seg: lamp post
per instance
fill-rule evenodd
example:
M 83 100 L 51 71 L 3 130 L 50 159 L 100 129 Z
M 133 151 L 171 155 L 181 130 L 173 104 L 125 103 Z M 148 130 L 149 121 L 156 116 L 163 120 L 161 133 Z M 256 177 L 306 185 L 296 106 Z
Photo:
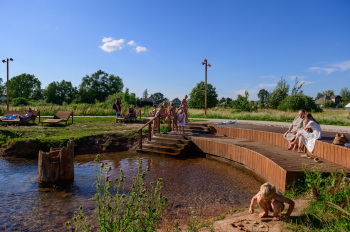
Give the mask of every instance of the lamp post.
M 212 65 L 207 63 L 207 59 L 204 59 L 204 62 L 202 62 L 202 65 L 205 65 L 205 117 L 206 119 L 206 115 L 207 101 L 207 66 L 212 67 L 210 66 Z
M 7 60 L 2 60 L 3 63 L 5 63 L 6 61 L 7 65 L 7 111 L 9 111 L 9 61 L 13 61 L 13 59 L 11 58 L 9 59 L 8 57 Z

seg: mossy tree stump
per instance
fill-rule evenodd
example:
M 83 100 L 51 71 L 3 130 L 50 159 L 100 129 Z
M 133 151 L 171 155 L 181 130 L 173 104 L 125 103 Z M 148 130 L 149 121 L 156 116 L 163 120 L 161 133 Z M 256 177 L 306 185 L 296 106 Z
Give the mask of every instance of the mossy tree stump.
M 43 184 L 48 184 L 49 185 L 62 183 L 69 182 L 74 180 L 74 140 L 72 139 L 67 142 L 67 147 L 59 148 L 50 148 L 50 152 L 39 151 L 38 162 L 38 181 Z

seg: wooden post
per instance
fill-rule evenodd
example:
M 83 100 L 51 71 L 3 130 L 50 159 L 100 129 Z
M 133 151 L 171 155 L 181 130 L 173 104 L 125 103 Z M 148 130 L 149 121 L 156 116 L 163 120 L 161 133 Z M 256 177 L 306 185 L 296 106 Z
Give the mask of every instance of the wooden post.
M 157 131 L 158 129 L 158 133 L 160 133 L 160 121 L 161 117 L 159 115 L 158 117 L 158 121 L 157 119 L 158 126 Z
M 73 110 L 72 112 L 72 125 L 73 123 Z
M 142 130 L 143 129 L 139 130 L 139 149 L 142 149 Z
M 171 128 L 172 130 L 171 125 L 171 117 L 168 117 L 168 132 L 171 132 Z
M 151 123 L 149 123 L 148 128 L 148 141 L 151 141 L 151 134 L 152 132 Z

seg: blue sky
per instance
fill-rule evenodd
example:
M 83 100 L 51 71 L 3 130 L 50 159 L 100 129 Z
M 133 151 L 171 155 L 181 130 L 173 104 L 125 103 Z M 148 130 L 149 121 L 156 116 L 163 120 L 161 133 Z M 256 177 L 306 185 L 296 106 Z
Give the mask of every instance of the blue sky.
M 236 98 L 237 94 L 248 91 L 252 100 L 257 99 L 257 92 L 262 88 L 272 90 L 280 77 L 284 77 L 293 87 L 295 75 L 305 82 L 303 89 L 305 94 L 315 97 L 318 92 L 332 88 L 338 95 L 342 87 L 350 87 L 350 1 L 345 0 L 329 1 L 243 1 L 239 0 L 221 1 L 106 1 L 74 0 L 46 1 L 30 0 L 6 1 L 0 0 L 0 13 L 2 20 L 0 27 L 0 59 L 14 58 L 10 65 L 10 78 L 23 73 L 34 74 L 42 83 L 42 89 L 53 81 L 69 80 L 77 87 L 85 75 L 90 75 L 100 69 L 108 73 L 120 76 L 126 86 L 140 98 L 146 88 L 149 93 L 160 92 L 170 99 L 188 94 L 196 84 L 204 79 L 204 67 L 201 63 L 205 57 L 212 66 L 208 71 L 208 82 L 215 86 L 220 97 Z M 6 79 L 6 64 L 0 63 L 0 77 Z

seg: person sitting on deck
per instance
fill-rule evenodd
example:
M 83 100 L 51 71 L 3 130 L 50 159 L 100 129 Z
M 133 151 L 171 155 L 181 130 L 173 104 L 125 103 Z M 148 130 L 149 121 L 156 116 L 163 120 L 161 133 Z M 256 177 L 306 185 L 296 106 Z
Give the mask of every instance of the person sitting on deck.
M 135 117 L 136 117 L 135 108 L 134 110 L 134 105 L 131 105 L 128 111 L 128 112 L 124 117 L 124 119 L 129 119 Z
M 20 120 L 23 121 L 30 119 L 32 117 L 33 113 L 31 108 L 29 108 L 28 111 L 24 111 L 27 113 L 23 116 L 19 115 Z
M 249 210 L 249 213 L 253 214 L 254 212 L 254 207 L 257 202 L 258 202 L 259 206 L 263 209 L 263 212 L 259 214 L 259 218 L 264 218 L 268 216 L 269 211 L 273 212 L 273 221 L 277 221 L 279 220 L 278 215 L 283 211 L 285 207 L 284 203 L 290 204 L 287 213 L 283 215 L 287 218 L 290 216 L 294 208 L 295 202 L 292 200 L 288 198 L 283 196 L 280 192 L 276 191 L 276 187 L 272 184 L 270 183 L 266 183 L 261 186 L 261 187 L 259 192 L 252 198 Z
M 311 113 L 308 113 L 306 116 L 304 129 L 300 130 L 296 133 L 296 138 L 294 142 L 292 142 L 296 144 L 299 143 L 299 145 L 298 152 L 301 153 L 301 145 L 304 144 L 307 149 L 310 153 L 312 153 L 314 149 L 316 140 L 321 138 L 322 137 L 321 128 L 319 124 L 313 117 Z M 306 154 L 300 156 L 305 157 L 309 158 L 310 157 Z
M 292 149 L 296 151 L 298 144 L 294 143 L 293 143 L 296 137 L 296 133 L 303 128 L 305 119 L 305 110 L 301 109 L 299 112 L 299 115 L 295 118 L 287 131 L 284 135 L 284 138 L 289 141 L 290 146 L 289 146 L 288 150 L 290 150 Z
M 155 103 L 153 106 L 153 110 L 149 113 L 151 114 L 146 117 L 154 117 L 156 115 L 157 111 L 156 107 L 157 109 L 157 105 Z

